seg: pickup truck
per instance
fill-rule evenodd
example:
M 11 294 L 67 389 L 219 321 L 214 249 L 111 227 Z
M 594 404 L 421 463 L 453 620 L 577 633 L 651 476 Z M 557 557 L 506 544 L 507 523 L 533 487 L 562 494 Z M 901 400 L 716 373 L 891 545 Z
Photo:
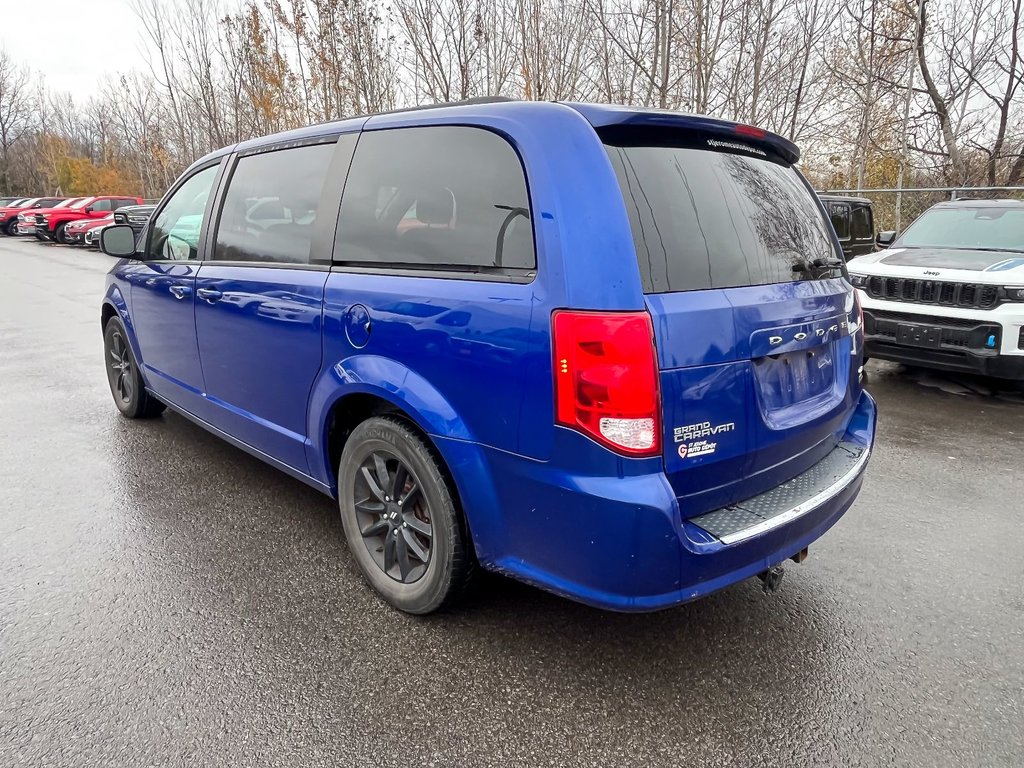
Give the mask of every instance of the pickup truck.
M 67 208 L 56 208 L 36 212 L 36 234 L 42 239 L 50 239 L 62 244 L 67 244 L 65 233 L 66 226 L 71 222 L 87 218 L 96 219 L 103 218 L 113 211 L 124 206 L 140 204 L 143 198 L 122 196 L 94 196 L 80 200 Z
M 118 224 L 126 224 L 130 226 L 135 234 L 137 242 L 159 201 L 147 200 L 144 204 L 140 205 L 128 206 L 123 207 L 114 213 L 114 222 Z
M 18 215 L 32 209 L 49 208 L 67 199 L 62 197 L 40 197 L 24 199 L 12 206 L 0 208 L 0 232 L 13 237 L 17 234 Z
M 35 234 L 38 238 L 43 239 L 37 232 L 36 225 L 36 213 L 51 210 L 71 208 L 86 198 L 69 198 L 49 208 L 33 209 L 26 209 L 17 216 L 16 234 L 22 236 Z

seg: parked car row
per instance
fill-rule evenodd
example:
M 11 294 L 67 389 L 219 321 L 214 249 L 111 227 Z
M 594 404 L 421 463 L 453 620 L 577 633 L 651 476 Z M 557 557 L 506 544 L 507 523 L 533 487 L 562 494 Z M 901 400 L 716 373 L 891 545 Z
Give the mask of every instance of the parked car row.
M 97 246 L 99 233 L 102 229 L 115 223 L 114 212 L 123 211 L 122 216 L 134 215 L 134 224 L 140 232 L 153 208 L 152 202 L 139 197 L 128 196 L 96 195 L 98 196 L 74 197 L 0 198 L 0 232 L 8 236 L 32 236 L 42 241 L 50 241 L 65 245 Z M 129 209 L 141 209 L 142 214 L 131 214 Z

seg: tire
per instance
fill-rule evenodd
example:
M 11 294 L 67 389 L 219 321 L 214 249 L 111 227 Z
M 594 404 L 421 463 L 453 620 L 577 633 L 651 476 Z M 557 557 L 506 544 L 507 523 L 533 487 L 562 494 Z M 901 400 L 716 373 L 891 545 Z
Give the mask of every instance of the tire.
M 104 334 L 104 358 L 108 381 L 115 404 L 123 416 L 132 419 L 155 417 L 162 413 L 166 406 L 146 391 L 137 365 L 122 324 L 117 318 L 111 318 L 105 327 Z
M 55 228 L 53 235 L 53 239 L 56 243 L 64 245 L 68 244 L 65 234 L 67 223 L 61 223 Z
M 338 470 L 339 506 L 348 547 L 367 581 L 386 602 L 406 613 L 424 615 L 449 606 L 462 594 L 470 579 L 474 564 L 466 525 L 437 458 L 425 441 L 398 417 L 383 416 L 367 419 L 354 429 L 345 444 Z
M 15 236 L 16 234 L 17 220 L 15 219 L 10 221 L 3 225 L 3 232 L 8 236 Z

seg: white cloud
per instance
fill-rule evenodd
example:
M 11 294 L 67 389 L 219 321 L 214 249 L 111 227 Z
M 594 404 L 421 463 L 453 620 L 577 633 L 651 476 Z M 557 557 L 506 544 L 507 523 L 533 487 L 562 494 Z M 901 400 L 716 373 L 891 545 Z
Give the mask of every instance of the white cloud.
M 79 0 L 46 0 L 40 3 L 29 0 L 5 0 L 4 23 L 0 27 L 0 45 L 12 58 L 25 64 L 35 73 L 43 75 L 47 87 L 53 91 L 70 91 L 78 102 L 98 93 L 106 83 L 116 83 L 120 74 L 136 69 L 146 71 L 146 66 L 140 52 L 144 43 L 142 26 L 127 0 L 95 0 L 83 3 Z

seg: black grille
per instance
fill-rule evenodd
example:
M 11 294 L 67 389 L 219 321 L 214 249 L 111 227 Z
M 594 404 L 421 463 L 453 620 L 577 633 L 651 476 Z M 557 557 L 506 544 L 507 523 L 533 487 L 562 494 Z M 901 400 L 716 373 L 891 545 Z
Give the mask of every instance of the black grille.
M 869 313 L 877 320 L 886 320 L 961 328 L 973 328 L 986 324 L 974 319 L 956 318 L 910 313 L 893 312 L 873 309 Z
M 997 324 L 972 319 L 954 318 L 919 314 L 869 310 L 865 310 L 865 332 L 869 337 L 882 341 L 899 342 L 901 334 L 900 326 L 909 323 L 919 326 L 931 326 L 937 333 L 938 347 L 948 349 L 973 350 L 980 353 L 992 353 L 998 349 L 1001 327 Z M 1022 343 L 1024 343 L 1024 331 L 1022 331 Z
M 978 284 L 914 279 L 873 277 L 868 280 L 866 291 L 872 298 L 896 301 L 984 309 L 994 308 L 999 302 L 999 295 L 997 286 Z
M 34 220 L 37 225 L 40 225 L 45 224 L 45 220 L 41 214 L 38 214 L 34 216 Z
M 1020 330 L 1018 340 L 1018 348 L 1024 350 L 1024 326 Z

